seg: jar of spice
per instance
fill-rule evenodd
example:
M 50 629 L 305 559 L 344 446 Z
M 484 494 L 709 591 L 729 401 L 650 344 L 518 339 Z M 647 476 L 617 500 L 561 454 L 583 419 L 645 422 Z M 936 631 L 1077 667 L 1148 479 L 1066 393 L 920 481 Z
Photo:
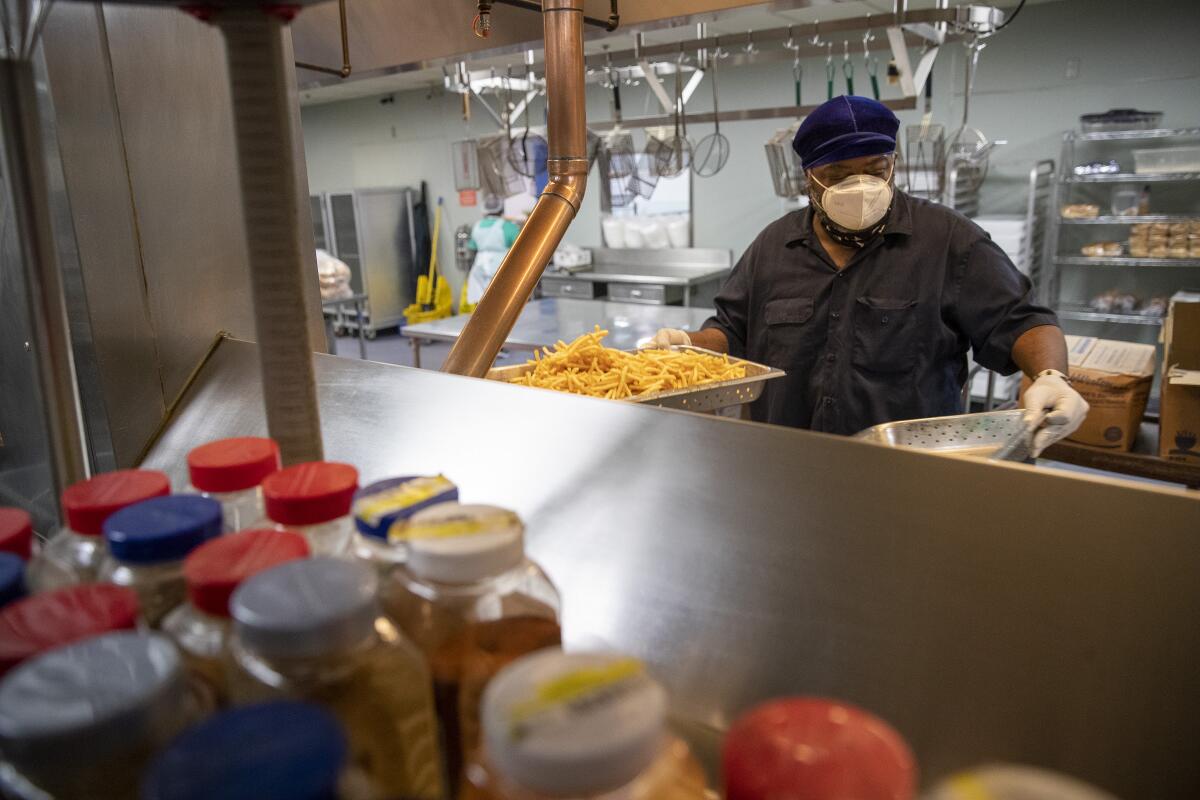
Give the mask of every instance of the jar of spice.
M 478 746 L 480 736 L 479 705 L 485 685 L 499 670 L 518 657 L 561 642 L 558 593 L 544 572 L 524 554 L 524 528 L 517 514 L 498 507 L 447 503 L 420 512 L 397 534 L 405 538 L 409 551 L 406 563 L 393 572 L 384 593 L 385 609 L 424 653 L 430 665 L 450 788 L 455 792 L 461 783 L 464 758 Z
M 153 763 L 142 784 L 142 800 L 218 800 L 222 798 L 253 798 L 257 800 L 351 800 L 340 789 L 347 760 L 348 746 L 341 725 L 328 711 L 308 703 L 277 701 L 236 708 L 216 715 L 178 736 Z
M 222 510 L 218 501 L 197 495 L 172 495 L 146 500 L 117 511 L 105 520 L 103 527 L 109 553 L 100 568 L 100 580 L 132 588 L 138 593 L 142 617 L 149 626 L 156 627 L 167 612 L 184 602 L 186 591 L 183 569 L 184 558 L 200 544 L 222 534 Z
M 666 728 L 667 694 L 636 659 L 613 654 L 579 653 L 566 654 L 555 648 L 524 657 L 501 671 L 486 689 L 483 702 L 484 746 L 469 768 L 464 797 L 468 800 L 577 800 L 602 797 L 606 800 L 706 800 L 705 774 L 683 741 L 669 734 Z
M 354 526 L 350 514 L 351 504 L 358 485 L 358 474 L 355 468 L 347 464 L 332 462 L 307 462 L 279 470 L 263 480 L 262 487 L 266 516 L 277 528 L 295 530 L 305 536 L 313 553 L 319 555 L 348 555 L 354 536 Z
M 376 598 L 377 580 L 373 570 L 360 562 L 320 556 L 276 566 L 247 580 L 235 591 L 230 606 L 236 629 L 229 646 L 233 667 L 229 686 L 235 704 L 288 697 L 318 703 L 333 712 L 345 728 L 351 743 L 351 762 L 362 770 L 384 796 L 432 800 L 444 798 L 436 738 L 436 726 L 427 668 L 419 654 L 389 620 L 381 616 Z
M 281 469 L 278 445 L 271 438 L 257 437 L 237 437 L 214 441 L 192 449 L 186 456 L 191 490 L 212 498 L 222 505 L 225 531 L 239 531 L 260 520 L 263 515 L 261 483 L 270 474 Z
M 92 638 L 46 652 L 14 669 L 0 684 L 0 748 L 18 774 L 13 781 L 24 780 L 54 797 L 123 800 L 137 796 L 139 782 L 147 762 L 162 746 L 187 725 L 197 720 L 205 710 L 190 690 L 179 655 L 169 640 L 158 634 L 119 632 Z
M 32 557 L 33 535 L 32 521 L 30 515 L 22 509 L 11 507 L 0 507 L 0 552 L 7 552 L 12 553 L 27 561 Z
M 200 546 L 185 558 L 183 569 L 188 600 L 167 614 L 162 623 L 162 630 L 173 638 L 183 655 L 186 664 L 196 677 L 210 687 L 218 704 L 225 704 L 229 697 L 225 664 L 231 625 L 229 604 L 232 594 L 243 581 L 260 572 L 290 561 L 307 557 L 309 550 L 306 540 L 296 532 L 268 530 L 248 530 L 219 537 Z
M 32 590 L 40 592 L 71 585 L 96 581 L 106 550 L 102 535 L 102 525 L 109 516 L 122 508 L 144 500 L 168 494 L 170 490 L 168 478 L 163 472 L 149 470 L 120 470 L 101 474 L 68 487 L 62 494 L 62 507 L 67 524 L 48 540 L 30 562 L 27 573 L 27 579 Z

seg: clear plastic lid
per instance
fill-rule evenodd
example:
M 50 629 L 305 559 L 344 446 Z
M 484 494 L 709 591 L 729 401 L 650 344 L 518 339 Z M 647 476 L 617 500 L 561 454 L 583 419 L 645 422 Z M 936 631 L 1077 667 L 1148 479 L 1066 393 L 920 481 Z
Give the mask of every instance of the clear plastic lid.
M 90 479 L 72 485 L 63 491 L 61 501 L 68 526 L 78 534 L 101 536 L 103 522 L 112 514 L 125 507 L 144 500 L 169 494 L 170 490 L 169 481 L 164 473 L 152 470 L 128 469 L 99 474 Z
M 407 520 L 424 509 L 441 503 L 458 501 L 458 487 L 442 475 L 432 476 L 407 476 L 378 481 L 358 490 L 354 497 L 352 511 L 358 531 L 364 535 L 387 541 L 390 528 L 398 521 Z
M 256 574 L 289 561 L 308 557 L 309 547 L 304 537 L 295 532 L 266 529 L 244 531 L 216 538 L 198 547 L 184 561 L 184 572 L 189 599 L 193 606 L 208 614 L 224 617 L 230 616 L 229 603 L 233 593 L 241 583 Z
M 142 800 L 238 800 L 328 800 L 336 796 L 337 782 L 347 759 L 348 745 L 340 724 L 329 712 L 318 706 L 296 702 L 274 702 L 237 708 L 217 715 L 178 736 L 150 767 L 142 786 Z
M 25 572 L 25 562 L 20 557 L 8 552 L 0 552 L 0 606 L 4 606 L 26 595 Z
M 738 719 L 725 737 L 722 758 L 726 800 L 769 800 L 780 797 L 803 797 L 818 800 L 853 797 L 857 800 L 910 800 L 916 788 L 917 771 L 913 757 L 902 737 L 888 723 L 850 704 L 822 698 L 795 697 L 772 701 L 757 707 Z
M 139 607 L 137 595 L 132 589 L 108 584 L 86 584 L 35 595 L 16 601 L 0 610 L 0 675 L 18 664 L 44 651 L 82 639 L 113 631 L 133 629 L 137 622 Z
M 322 556 L 288 563 L 262 572 L 244 582 L 234 593 L 230 602 L 230 612 L 235 622 L 237 635 L 247 647 L 267 657 L 298 658 L 323 656 L 353 647 L 371 635 L 378 612 L 376 600 L 377 579 L 370 568 L 358 562 Z
M 31 557 L 32 551 L 33 534 L 32 521 L 30 515 L 22 509 L 10 507 L 0 507 L 0 552 L 9 552 L 27 560 Z
M 407 566 L 419 579 L 452 584 L 472 583 L 501 574 L 524 562 L 524 529 L 520 519 L 514 512 L 493 506 L 444 503 L 427 509 L 415 515 L 407 525 L 392 531 L 391 539 L 405 541 L 409 551 Z
M 213 499 L 198 495 L 181 494 L 149 499 L 119 510 L 106 519 L 103 525 L 104 535 L 111 555 L 119 561 L 135 564 L 148 564 L 180 560 L 202 543 L 221 534 L 223 521 L 221 504 Z
M 610 792 L 634 780 L 656 760 L 663 742 L 667 702 L 664 689 L 648 676 L 640 661 L 617 654 L 567 653 L 551 647 L 520 659 L 500 671 L 488 686 L 483 696 L 482 717 L 488 758 L 499 773 L 523 787 L 544 794 L 572 797 Z
M 99 762 L 115 751 L 135 748 L 162 727 L 163 721 L 176 716 L 187 689 L 181 658 L 172 643 L 162 635 L 118 631 L 53 649 L 17 667 L 0 682 L 0 745 L 13 761 L 44 763 L 52 759 L 77 758 Z
M 272 439 L 263 437 L 237 437 L 214 441 L 193 449 L 188 453 L 187 460 L 190 484 L 200 491 L 214 493 L 226 493 L 251 489 L 260 485 L 264 478 L 281 468 L 279 447 Z
M 262 484 L 265 512 L 272 521 L 286 525 L 315 525 L 348 515 L 358 483 L 358 472 L 352 465 L 333 462 L 308 462 L 281 469 L 264 479 Z

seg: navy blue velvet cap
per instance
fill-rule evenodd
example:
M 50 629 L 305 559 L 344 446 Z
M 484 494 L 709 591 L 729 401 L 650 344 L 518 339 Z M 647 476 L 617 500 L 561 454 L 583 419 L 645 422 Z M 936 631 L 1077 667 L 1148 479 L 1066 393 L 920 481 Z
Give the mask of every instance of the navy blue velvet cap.
M 865 97 L 842 95 L 825 102 L 806 117 L 795 134 L 793 146 L 805 170 L 825 164 L 866 156 L 887 154 L 895 151 L 899 120 L 892 111 L 880 102 Z

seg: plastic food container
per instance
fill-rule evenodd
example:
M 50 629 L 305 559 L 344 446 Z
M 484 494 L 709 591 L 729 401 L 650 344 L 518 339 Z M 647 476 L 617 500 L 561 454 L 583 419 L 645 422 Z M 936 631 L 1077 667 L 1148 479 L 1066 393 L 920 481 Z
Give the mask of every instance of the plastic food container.
M 0 552 L 8 552 L 28 561 L 32 557 L 33 535 L 32 521 L 29 514 L 22 509 L 10 507 L 0 507 Z
M 258 800 L 332 800 L 339 797 L 338 785 L 347 764 L 348 746 L 342 727 L 330 713 L 313 704 L 279 701 L 248 706 L 220 713 L 178 736 L 152 764 L 142 784 L 141 800 L 216 800 L 220 798 L 254 798 Z
M 224 513 L 225 531 L 238 531 L 262 519 L 263 509 L 260 485 L 267 476 L 281 468 L 278 445 L 271 439 L 260 437 L 239 437 L 214 441 L 191 450 L 187 457 L 191 489 L 219 501 Z
M 227 702 L 229 695 L 225 659 L 231 626 L 229 604 L 231 596 L 241 583 L 258 573 L 287 562 L 307 557 L 310 552 L 306 540 L 296 532 L 271 530 L 248 530 L 220 537 L 199 546 L 184 561 L 183 570 L 189 601 L 172 610 L 162 621 L 162 630 L 173 638 L 183 655 L 187 666 L 198 680 L 208 685 L 219 703 Z
M 606 216 L 602 218 L 602 227 L 604 243 L 609 248 L 623 248 L 627 246 L 626 241 L 624 224 L 621 218 L 610 216 Z
M 149 626 L 156 627 L 166 613 L 184 602 L 186 591 L 183 569 L 184 558 L 198 546 L 222 533 L 222 507 L 216 500 L 198 495 L 171 495 L 143 501 L 114 513 L 104 523 L 104 535 L 110 551 L 100 570 L 101 580 L 132 588 L 138 593 L 142 617 Z
M 97 580 L 105 552 L 102 530 L 103 523 L 109 516 L 127 506 L 155 497 L 166 495 L 170 492 L 169 480 L 164 473 L 150 470 L 120 470 L 101 474 L 73 485 L 64 490 L 61 500 L 67 524 L 43 545 L 28 567 L 27 578 L 31 589 L 39 592 Z
M 136 798 L 141 776 L 150 756 L 204 711 L 190 692 L 178 653 L 170 641 L 160 635 L 122 632 L 95 637 L 47 652 L 10 672 L 0 684 L 0 749 L 24 779 L 55 797 L 70 798 L 99 797 Z
M 543 571 L 525 556 L 523 524 L 514 512 L 492 506 L 445 503 L 420 512 L 397 534 L 406 538 L 409 550 L 406 564 L 396 569 L 385 585 L 384 608 L 425 654 L 430 666 L 448 773 L 452 788 L 459 785 L 465 760 L 480 743 L 479 707 L 484 687 L 497 671 L 520 656 L 561 643 L 558 593 Z
M 88 584 L 35 595 L 16 601 L 0 610 L 0 676 L 22 662 L 43 652 L 75 641 L 114 631 L 134 629 L 138 619 L 138 600 L 134 590 L 109 584 Z
M 378 481 L 358 490 L 354 497 L 352 511 L 359 536 L 354 550 L 355 556 L 368 563 L 380 571 L 385 571 L 405 560 L 408 549 L 402 540 L 389 542 L 388 535 L 393 526 L 409 519 L 421 510 L 441 503 L 458 501 L 458 487 L 442 475 L 432 476 L 407 476 Z
M 1086 133 L 1109 132 L 1133 130 L 1148 130 L 1157 129 L 1161 123 L 1164 112 L 1152 111 L 1141 111 L 1134 109 L 1112 109 L 1106 112 L 1081 115 L 1080 122 L 1082 132 Z
M 305 536 L 313 554 L 342 555 L 348 553 L 354 537 L 354 526 L 350 514 L 352 502 L 358 486 L 358 471 L 351 465 L 334 462 L 307 462 L 280 470 L 265 478 L 262 485 L 266 517 L 279 528 L 295 530 Z
M 471 800 L 540 800 L 544 798 L 666 798 L 670 800 L 702 800 L 708 796 L 703 770 L 691 755 L 686 744 L 668 733 L 665 725 L 667 702 L 665 690 L 647 675 L 640 661 L 616 654 L 564 653 L 555 647 L 523 658 L 504 668 L 488 686 L 483 701 L 485 745 L 482 757 L 469 771 L 469 789 L 463 795 Z
M 1200 145 L 1190 146 L 1133 150 L 1136 174 L 1159 174 L 1200 173 Z
M 884 721 L 852 705 L 829 699 L 797 697 L 772 701 L 755 708 L 737 720 L 728 733 L 723 746 L 722 761 L 726 800 L 768 800 L 785 797 L 802 797 L 811 800 L 910 800 L 917 787 L 917 772 L 912 753 L 901 736 Z
M 229 606 L 236 626 L 229 648 L 234 667 L 230 685 L 233 701 L 239 704 L 287 697 L 321 703 L 341 721 L 348 735 L 355 763 L 362 765 L 379 796 L 441 800 L 444 795 L 428 669 L 420 654 L 380 612 L 376 599 L 377 579 L 370 567 L 356 561 L 326 557 L 317 557 L 283 564 L 255 575 L 236 589 Z

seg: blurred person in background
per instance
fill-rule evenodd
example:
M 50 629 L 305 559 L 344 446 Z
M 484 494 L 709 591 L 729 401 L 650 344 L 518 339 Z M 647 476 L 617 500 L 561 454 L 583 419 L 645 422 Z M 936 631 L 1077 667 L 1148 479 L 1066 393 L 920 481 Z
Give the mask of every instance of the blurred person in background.
M 516 223 L 503 217 L 504 199 L 490 193 L 483 196 L 484 217 L 473 226 L 468 246 L 476 252 L 467 279 L 467 301 L 472 304 L 477 304 L 497 271 L 505 255 L 514 242 L 521 228 Z

